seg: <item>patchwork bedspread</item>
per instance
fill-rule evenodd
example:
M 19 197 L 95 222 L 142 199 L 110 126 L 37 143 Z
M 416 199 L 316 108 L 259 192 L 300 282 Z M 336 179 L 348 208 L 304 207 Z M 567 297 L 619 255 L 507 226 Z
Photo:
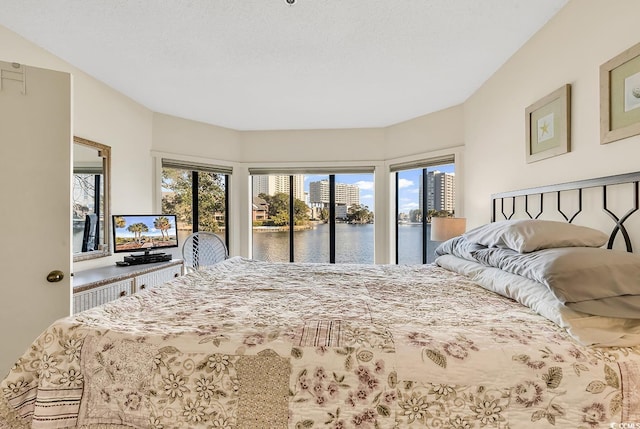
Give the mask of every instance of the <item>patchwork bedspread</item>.
M 640 425 L 640 348 L 586 348 L 573 341 L 563 330 L 520 304 L 481 288 L 464 277 L 435 266 L 275 264 L 233 258 L 211 269 L 180 277 L 159 288 L 148 290 L 55 322 L 18 361 L 0 385 L 0 428 L 274 428 L 581 428 L 585 429 L 619 427 L 623 423 Z

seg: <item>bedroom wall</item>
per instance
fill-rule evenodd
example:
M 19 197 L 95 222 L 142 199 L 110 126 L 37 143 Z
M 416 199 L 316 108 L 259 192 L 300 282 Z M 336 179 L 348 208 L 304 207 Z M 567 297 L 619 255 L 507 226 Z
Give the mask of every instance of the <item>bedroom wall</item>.
M 239 132 L 234 130 L 176 117 L 159 113 L 153 113 L 153 149 L 165 153 L 168 157 L 172 154 L 184 156 L 197 156 L 233 162 L 237 162 L 242 157 L 239 141 Z
M 379 128 L 371 128 L 369 129 L 310 130 L 256 131 L 248 131 L 240 133 L 240 140 L 243 147 L 242 161 L 249 163 L 266 163 L 332 161 L 383 160 L 385 152 L 384 130 Z
M 168 154 L 196 156 L 233 162 L 255 164 L 308 162 L 381 161 L 422 154 L 462 145 L 464 141 L 463 106 L 459 105 L 441 111 L 426 115 L 384 128 L 315 130 L 247 131 L 234 130 L 157 113 L 153 113 L 153 150 Z
M 390 160 L 397 158 L 445 149 L 464 145 L 464 108 L 462 104 L 390 126 L 385 129 L 385 159 Z
M 597 0 L 572 0 L 538 33 L 529 41 L 473 95 L 464 103 L 465 177 L 465 205 L 469 228 L 490 221 L 490 195 L 494 193 L 589 178 L 637 171 L 640 152 L 640 135 L 605 145 L 600 145 L 599 80 L 599 66 L 640 41 L 640 26 L 636 25 L 640 12 L 640 3 L 636 0 L 619 0 L 612 2 Z M 525 108 L 566 83 L 572 84 L 572 147 L 569 153 L 529 164 L 525 160 Z
M 152 142 L 152 112 L 129 98 L 117 92 L 78 69 L 21 37 L 4 27 L 0 26 L 0 55 L 2 60 L 27 64 L 33 66 L 67 72 L 73 75 L 73 127 L 75 135 L 108 145 L 112 147 L 112 212 L 148 212 L 152 210 L 153 175 L 152 160 L 149 154 Z M 110 264 L 120 258 L 112 257 L 85 261 L 74 264 L 75 270 Z

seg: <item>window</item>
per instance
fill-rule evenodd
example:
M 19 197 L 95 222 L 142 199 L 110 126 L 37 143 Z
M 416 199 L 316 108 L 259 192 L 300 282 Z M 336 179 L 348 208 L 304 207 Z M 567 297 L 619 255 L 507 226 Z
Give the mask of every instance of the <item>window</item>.
M 370 168 L 363 172 L 333 174 L 318 171 L 294 174 L 256 174 L 256 170 L 251 170 L 253 190 L 252 218 L 253 222 L 252 247 L 252 257 L 258 260 L 283 262 L 346 263 L 374 263 L 373 209 L 373 175 Z
M 229 248 L 229 238 L 226 232 L 228 227 L 228 179 L 230 170 L 223 167 L 217 167 L 189 164 L 176 161 L 163 160 L 162 177 L 162 212 L 169 214 L 176 214 L 178 221 L 178 238 L 181 243 L 193 232 L 202 231 L 213 232 L 220 236 Z
M 453 216 L 455 209 L 455 166 L 452 158 L 432 161 L 425 161 L 423 165 L 399 166 L 391 168 L 395 175 L 396 195 L 396 264 L 417 264 L 432 263 L 435 259 L 435 249 L 440 242 L 431 241 L 430 236 L 431 219 L 435 216 Z

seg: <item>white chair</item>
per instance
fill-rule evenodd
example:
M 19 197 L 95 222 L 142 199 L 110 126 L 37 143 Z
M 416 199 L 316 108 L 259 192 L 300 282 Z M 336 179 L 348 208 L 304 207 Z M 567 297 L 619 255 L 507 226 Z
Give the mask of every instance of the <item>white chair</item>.
M 182 255 L 187 271 L 198 270 L 223 261 L 229 257 L 227 248 L 223 240 L 215 234 L 210 232 L 195 232 L 186 238 L 182 248 Z

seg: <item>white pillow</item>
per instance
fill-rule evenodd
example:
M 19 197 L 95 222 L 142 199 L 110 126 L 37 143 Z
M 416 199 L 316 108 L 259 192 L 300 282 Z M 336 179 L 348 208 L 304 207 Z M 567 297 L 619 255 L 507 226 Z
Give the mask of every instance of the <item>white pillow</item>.
M 563 222 L 526 219 L 528 220 L 508 220 L 491 223 L 473 229 L 462 235 L 469 241 L 489 247 L 506 247 L 521 253 L 525 253 L 548 248 L 571 247 L 601 247 L 607 242 L 608 237 L 605 233 L 591 228 Z
M 477 261 L 484 265 L 494 267 L 513 274 L 527 278 L 547 286 L 560 302 L 575 310 L 586 313 L 611 317 L 640 319 L 640 255 L 627 252 L 597 248 L 579 247 L 569 247 L 550 249 L 524 254 L 516 252 L 510 249 L 493 247 L 472 252 Z

